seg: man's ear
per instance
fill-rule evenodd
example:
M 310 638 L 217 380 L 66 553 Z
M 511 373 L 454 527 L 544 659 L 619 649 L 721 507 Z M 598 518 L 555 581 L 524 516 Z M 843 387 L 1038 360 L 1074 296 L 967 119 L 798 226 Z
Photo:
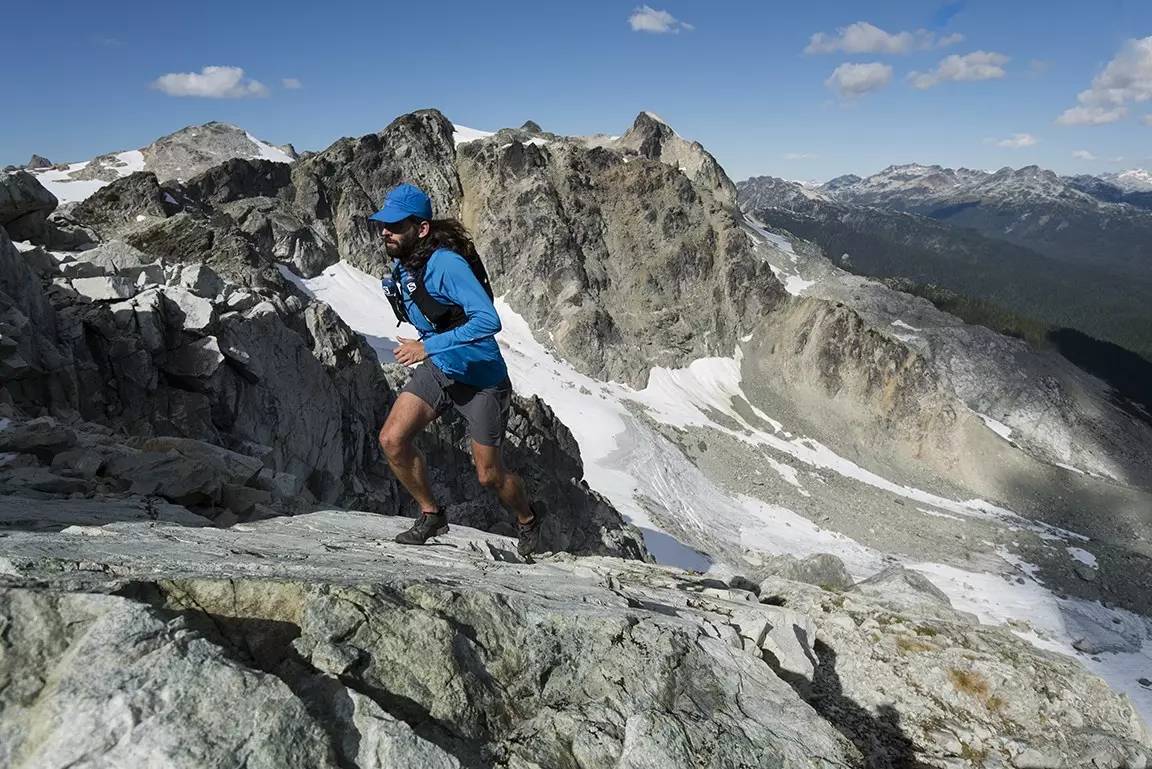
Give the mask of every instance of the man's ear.
M 428 236 L 430 232 L 431 227 L 430 222 L 425 220 L 420 222 L 419 228 L 417 232 L 419 238 L 424 238 Z

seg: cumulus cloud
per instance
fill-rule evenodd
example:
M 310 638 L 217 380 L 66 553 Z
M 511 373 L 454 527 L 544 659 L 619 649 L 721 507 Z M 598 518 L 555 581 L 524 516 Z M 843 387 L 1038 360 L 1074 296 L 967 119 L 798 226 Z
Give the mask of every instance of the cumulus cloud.
M 846 63 L 842 64 L 835 69 L 829 78 L 825 79 L 825 85 L 837 91 L 842 98 L 850 98 L 881 89 L 890 82 L 893 70 L 890 65 L 876 62 L 862 64 Z
M 1129 39 L 1118 53 L 1092 81 L 1090 88 L 1079 93 L 1077 97 L 1079 105 L 1065 110 L 1057 119 L 1058 123 L 1068 125 L 1096 125 L 1116 122 L 1127 115 L 1127 104 L 1152 100 L 1152 36 L 1139 39 Z
M 908 78 L 914 87 L 924 90 L 946 81 L 975 81 L 1001 78 L 1005 76 L 1004 65 L 1009 61 L 1009 57 L 999 53 L 983 51 L 977 51 L 964 55 L 953 54 L 943 59 L 932 72 L 910 72 Z
M 811 36 L 810 41 L 804 52 L 809 54 L 842 52 L 852 54 L 868 53 L 873 54 L 904 54 L 916 50 L 922 50 L 955 44 L 964 39 L 961 34 L 953 34 L 938 39 L 934 33 L 924 29 L 890 33 L 868 22 L 860 21 L 844 27 L 838 28 L 835 34 L 816 33 Z
M 1058 117 L 1057 123 L 1065 125 L 1097 125 L 1113 123 L 1127 116 L 1127 108 L 1123 106 L 1112 108 L 1094 105 L 1069 108 Z
M 1092 152 L 1085 150 L 1076 150 L 1071 154 L 1078 159 L 1088 161 L 1093 161 L 1099 159 Z
M 1026 133 L 1017 133 L 1006 139 L 987 139 L 986 142 L 994 144 L 999 147 L 1006 148 L 1021 148 L 1035 145 L 1038 141 L 1033 135 Z
M 244 78 L 244 71 L 241 67 L 218 66 L 206 66 L 198 73 L 170 73 L 157 78 L 150 86 L 171 96 L 184 97 L 229 98 L 263 97 L 268 95 L 268 88 L 258 81 Z
M 645 5 L 634 9 L 628 20 L 633 31 L 646 32 L 656 34 L 674 34 L 684 30 L 690 31 L 694 29 L 693 25 L 680 21 L 667 11 L 655 9 Z
M 302 88 L 302 84 L 300 80 L 296 78 L 283 78 L 281 81 L 282 87 L 290 90 L 294 90 Z

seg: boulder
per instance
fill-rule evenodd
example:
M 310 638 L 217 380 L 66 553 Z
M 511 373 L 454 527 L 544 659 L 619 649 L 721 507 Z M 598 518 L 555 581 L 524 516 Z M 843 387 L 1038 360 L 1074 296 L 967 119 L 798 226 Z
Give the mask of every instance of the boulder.
M 164 319 L 167 325 L 184 331 L 204 333 L 215 320 L 215 307 L 210 300 L 199 296 L 184 288 L 177 286 L 168 286 L 162 290 Z
M 209 299 L 215 298 L 223 289 L 224 283 L 218 274 L 213 270 L 205 265 L 196 263 L 182 266 L 176 284 L 186 289 L 196 296 Z
M 34 175 L 23 171 L 0 175 L 0 226 L 7 227 L 11 223 L 31 214 L 40 214 L 43 219 L 58 206 L 58 201 L 39 181 Z M 12 239 L 19 240 L 26 239 L 14 235 Z
M 140 446 L 146 451 L 163 453 L 174 452 L 190 460 L 200 461 L 212 466 L 225 482 L 233 484 L 244 485 L 253 480 L 263 467 L 261 460 L 202 441 L 175 437 L 157 437 L 144 440 Z
M 822 587 L 829 590 L 848 590 L 854 583 L 843 562 L 837 556 L 826 553 L 818 553 L 800 559 L 789 554 L 757 558 L 755 569 L 762 580 L 769 575 Z
M 29 240 L 35 243 L 44 243 L 48 240 L 49 226 L 47 220 L 48 216 L 56 207 L 58 203 L 57 198 L 45 188 L 34 175 L 24 171 L 0 174 L 0 224 L 15 241 Z
M 77 437 L 74 431 L 49 417 L 43 417 L 9 425 L 9 420 L 1 420 L 5 425 L 0 431 L 0 452 L 10 452 L 35 454 L 45 459 L 49 459 L 56 454 L 75 445 Z
M 123 239 L 129 234 L 148 226 L 150 222 L 168 217 L 171 205 L 166 202 L 163 191 L 154 174 L 141 171 L 113 181 L 74 206 L 69 215 L 71 219 L 91 230 L 104 240 Z
M 888 567 L 876 574 L 858 583 L 851 588 L 852 592 L 874 597 L 887 602 L 910 606 L 935 606 L 951 608 L 951 602 L 947 595 L 922 574 L 897 564 Z
M 211 377 L 225 360 L 216 338 L 210 336 L 194 340 L 167 352 L 160 364 L 161 369 L 172 376 L 181 378 L 204 379 Z
M 72 289 L 78 294 L 94 301 L 120 300 L 134 296 L 137 289 L 134 281 L 124 277 L 103 275 L 92 277 L 74 278 L 70 283 Z
M 217 502 L 224 479 L 217 466 L 209 461 L 186 457 L 175 451 L 161 452 L 143 452 L 112 458 L 102 467 L 105 475 L 123 480 L 130 484 L 130 493 L 144 495 L 157 495 L 180 504 L 207 504 Z

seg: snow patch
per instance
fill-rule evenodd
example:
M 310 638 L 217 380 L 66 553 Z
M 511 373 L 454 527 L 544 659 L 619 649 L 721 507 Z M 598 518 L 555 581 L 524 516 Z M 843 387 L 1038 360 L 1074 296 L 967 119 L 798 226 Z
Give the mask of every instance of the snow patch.
M 484 131 L 464 126 L 453 124 L 454 131 L 453 136 L 454 144 L 457 146 L 464 143 L 476 140 L 487 138 L 495 134 L 494 132 Z
M 1011 441 L 1012 429 L 1006 425 L 986 415 L 974 412 L 982 419 L 987 427 L 1005 440 Z
M 292 157 L 282 150 L 257 138 L 248 132 L 245 132 L 247 139 L 254 144 L 258 152 L 254 159 L 262 159 L 284 163 L 290 163 L 294 162 Z
M 1075 547 L 1067 547 L 1066 549 L 1073 559 L 1093 569 L 1098 569 L 1098 562 L 1096 556 L 1089 552 L 1081 548 Z

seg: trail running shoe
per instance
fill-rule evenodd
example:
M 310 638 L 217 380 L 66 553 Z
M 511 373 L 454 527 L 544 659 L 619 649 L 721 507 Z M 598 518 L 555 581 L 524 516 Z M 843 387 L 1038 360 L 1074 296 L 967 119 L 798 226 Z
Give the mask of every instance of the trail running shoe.
M 396 543 L 411 545 L 424 545 L 430 538 L 447 533 L 449 528 L 445 511 L 442 507 L 437 513 L 422 513 L 409 529 L 398 534 L 395 538 Z
M 541 515 L 534 507 L 529 505 L 534 517 L 527 523 L 517 522 L 516 527 L 518 535 L 517 553 L 522 557 L 527 557 L 536 551 L 539 541 L 539 535 Z

